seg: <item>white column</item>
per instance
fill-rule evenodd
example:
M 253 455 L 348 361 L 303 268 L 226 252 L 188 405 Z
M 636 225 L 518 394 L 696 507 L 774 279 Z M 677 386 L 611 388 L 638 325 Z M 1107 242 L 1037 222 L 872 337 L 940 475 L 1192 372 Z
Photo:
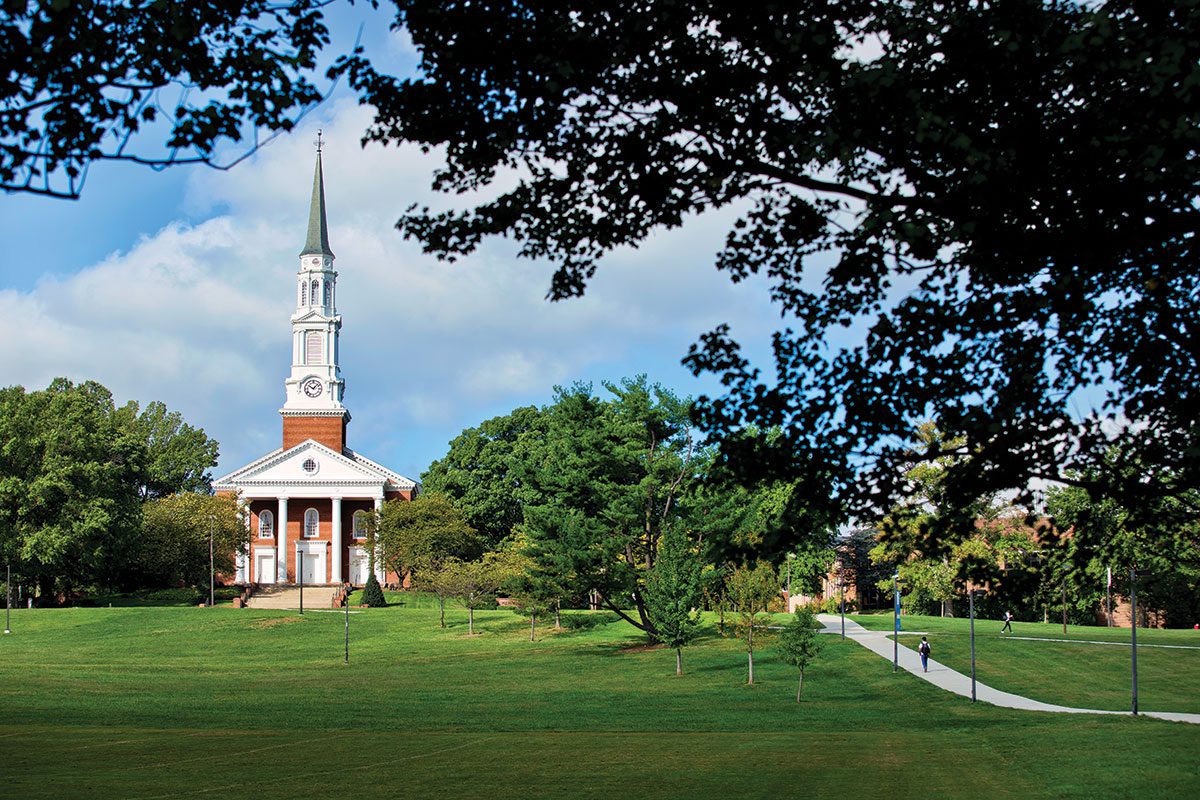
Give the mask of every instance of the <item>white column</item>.
M 236 560 L 236 569 L 235 582 L 240 583 L 244 583 L 248 581 L 248 562 L 250 554 L 248 551 L 246 553 L 237 555 Z M 251 527 L 249 510 L 247 501 L 239 497 L 238 504 L 238 511 L 239 517 L 242 521 L 245 532 L 242 543 L 246 543 L 249 538 Z
M 342 497 L 332 497 L 331 501 L 332 505 L 332 549 L 330 583 L 342 583 L 342 555 L 344 547 L 342 527 Z
M 381 555 L 377 550 L 375 559 L 376 565 L 376 575 L 377 579 L 381 584 L 385 582 L 386 578 L 386 570 Z M 374 509 L 377 515 L 382 509 L 384 497 L 379 496 L 374 499 Z
M 287 527 L 288 497 L 280 497 L 276 500 L 278 504 L 276 521 L 277 563 L 277 583 L 287 583 L 287 567 L 288 548 Z

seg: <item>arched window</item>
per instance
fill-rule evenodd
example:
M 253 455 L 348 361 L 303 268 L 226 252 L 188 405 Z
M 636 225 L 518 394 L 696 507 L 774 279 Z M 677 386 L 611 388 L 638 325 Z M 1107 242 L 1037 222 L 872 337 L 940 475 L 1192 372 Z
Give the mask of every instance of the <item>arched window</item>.
M 302 306 L 307 305 L 307 282 L 302 281 L 300 287 L 301 291 L 300 300 L 300 305 Z
M 311 283 L 310 295 L 312 304 L 315 304 L 319 301 L 319 285 L 317 280 L 312 280 Z
M 326 281 L 324 287 L 324 304 L 328 306 L 332 305 L 332 285 L 330 281 Z
M 305 345 L 306 355 L 306 364 L 318 364 L 322 363 L 322 336 L 320 332 L 316 331 L 310 331 L 306 333 Z
M 319 512 L 314 508 L 310 508 L 305 511 L 304 518 L 304 530 L 303 535 L 307 538 L 314 538 L 318 536 L 319 530 Z
M 357 540 L 366 538 L 367 533 L 368 515 L 366 511 L 359 510 L 353 513 L 353 538 Z
M 259 538 L 272 538 L 274 526 L 273 523 L 273 513 L 269 510 L 263 510 L 258 514 L 259 524 Z

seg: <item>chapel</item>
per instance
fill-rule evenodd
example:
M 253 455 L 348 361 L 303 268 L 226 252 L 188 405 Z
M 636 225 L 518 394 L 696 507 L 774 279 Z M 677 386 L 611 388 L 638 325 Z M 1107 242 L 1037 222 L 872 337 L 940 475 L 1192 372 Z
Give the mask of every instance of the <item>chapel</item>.
M 281 447 L 212 482 L 216 493 L 235 493 L 248 515 L 249 553 L 238 558 L 237 583 L 278 584 L 363 584 L 368 580 L 370 559 L 364 545 L 368 520 L 385 502 L 412 500 L 418 484 L 348 448 L 346 438 L 351 415 L 344 403 L 345 383 L 339 367 L 341 318 L 337 308 L 337 274 L 328 238 L 321 151 L 318 146 L 306 240 L 301 252 L 295 286 L 295 310 L 291 317 L 292 364 L 284 385 Z M 397 580 L 378 563 L 375 570 L 381 583 Z

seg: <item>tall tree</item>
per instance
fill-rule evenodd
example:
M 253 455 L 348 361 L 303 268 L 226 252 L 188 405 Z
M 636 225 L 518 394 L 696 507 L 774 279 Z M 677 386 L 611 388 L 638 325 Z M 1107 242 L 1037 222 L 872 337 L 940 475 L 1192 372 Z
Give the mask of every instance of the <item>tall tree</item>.
M 211 492 L 211 469 L 217 464 L 220 446 L 202 430 L 187 424 L 180 413 L 168 410 L 164 403 L 157 401 L 150 402 L 139 412 L 138 402 L 131 401 L 117 412 L 126 423 L 131 426 L 147 448 L 146 478 L 140 494 L 146 498 L 157 498 L 179 492 Z
M 525 480 L 536 488 L 540 500 L 525 507 L 525 527 L 529 553 L 541 571 L 575 585 L 580 591 L 595 590 L 604 604 L 638 628 L 655 635 L 653 623 L 646 612 L 644 596 L 645 577 L 656 561 L 659 541 L 666 523 L 678 515 L 679 498 L 694 487 L 697 475 L 687 402 L 642 377 L 604 384 L 612 399 L 603 400 L 593 394 L 589 384 L 558 391 L 554 402 L 546 411 L 546 436 L 527 440 Z
M 0 17 L 0 170 L 0 189 L 74 198 L 80 194 L 90 164 L 104 160 L 126 161 L 160 167 L 175 163 L 213 163 L 219 143 L 240 141 L 253 131 L 289 131 L 302 112 L 322 98 L 311 79 L 319 52 L 330 41 L 322 12 L 328 0 L 242 0 L 175 3 L 146 0 L 90 0 L 86 2 L 31 1 L 7 2 Z
M 117 589 L 127 571 L 137 546 L 141 510 L 138 490 L 145 478 L 146 446 L 133 429 L 118 419 L 110 392 L 98 384 L 89 382 L 76 385 L 60 377 L 42 391 L 27 393 L 20 387 L 6 388 L 0 396 L 0 448 L 5 456 L 0 461 L 0 527 L 7 540 L 6 553 L 18 559 L 21 577 L 38 583 L 43 596 L 52 595 L 57 587 L 67 593 L 74 587 L 96 585 Z
M 385 503 L 376 524 L 368 527 L 367 546 L 373 552 L 378 552 L 389 569 L 401 576 L 411 572 L 416 576 L 423 570 L 435 570 L 445 560 L 451 558 L 474 558 L 481 552 L 479 539 L 450 499 L 443 495 L 428 493 L 419 495 L 410 502 Z
M 199 587 L 208 585 L 210 565 L 210 535 L 212 542 L 213 565 L 218 575 L 231 575 L 236 568 L 235 557 L 247 550 L 244 522 L 239 513 L 236 498 L 231 495 L 219 496 L 189 492 L 153 499 L 144 504 L 135 565 L 141 585 L 164 586 L 182 582 Z
M 525 504 L 537 498 L 536 490 L 521 479 L 522 471 L 519 464 L 523 437 L 541 435 L 544 412 L 535 406 L 517 408 L 508 414 L 487 420 L 476 427 L 466 429 L 451 441 L 446 456 L 434 462 L 422 476 L 422 487 L 425 492 L 443 494 L 451 498 L 469 523 L 490 546 L 495 547 L 522 522 Z
M 676 651 L 676 675 L 682 675 L 682 648 L 694 641 L 699 634 L 700 616 L 699 606 L 703 591 L 703 564 L 681 526 L 668 526 L 661 539 L 657 561 L 646 579 L 645 600 L 648 615 L 653 623 L 658 641 Z
M 756 627 L 763 627 L 764 621 L 763 615 L 775 598 L 779 596 L 779 583 L 777 571 L 768 563 L 759 560 L 754 566 L 742 565 L 730 572 L 727 580 L 730 603 L 739 616 L 738 629 L 746 641 L 748 673 L 748 685 L 754 685 L 754 632 Z
M 1057 526 L 1067 531 L 1054 564 L 1058 568 L 1056 586 L 1047 587 L 1045 602 L 1055 605 L 1062 580 L 1069 582 L 1069 617 L 1078 621 L 1093 621 L 1104 600 L 1108 571 L 1112 571 L 1114 592 L 1126 597 L 1129 592 L 1129 569 L 1134 568 L 1145 572 L 1138 585 L 1139 607 L 1165 612 L 1166 622 L 1171 627 L 1189 627 L 1200 622 L 1200 491 L 1158 500 L 1149 510 L 1141 503 L 1133 510 L 1118 497 L 1090 494 L 1080 486 L 1060 486 L 1050 491 L 1046 508 Z M 1116 450 L 1109 454 L 1109 470 L 1137 471 L 1148 484 L 1160 479 L 1154 472 Z
M 160 403 L 151 403 L 140 417 L 135 402 L 117 409 L 109 390 L 93 381 L 77 384 L 60 377 L 43 390 L 30 392 L 19 386 L 0 389 L 0 548 L 24 580 L 38 583 L 44 595 L 92 585 L 114 590 L 147 578 L 142 533 L 142 500 L 190 490 L 203 491 L 218 445 Z
M 1172 471 L 1154 493 L 1176 495 L 1200 485 L 1200 346 L 1200 274 L 1194 267 L 1200 100 L 1200 2 L 1146 3 L 1025 0 L 1003 3 L 890 0 L 756 4 L 719 0 L 482 3 L 397 0 L 398 19 L 421 53 L 421 76 L 398 81 L 358 54 L 339 65 L 378 115 L 366 138 L 436 147 L 447 159 L 434 184 L 452 194 L 518 175 L 494 197 L 463 211 L 410 210 L 399 225 L 431 252 L 450 259 L 472 252 L 487 236 L 511 236 L 523 257 L 553 261 L 552 299 L 582 295 L 602 256 L 708 210 L 732 207 L 738 214 L 716 263 L 736 281 L 764 275 L 788 325 L 773 337 L 774 380 L 764 380 L 723 324 L 701 338 L 686 360 L 693 370 L 720 373 L 728 394 L 698 403 L 707 430 L 726 437 L 749 423 L 782 430 L 774 457 L 755 464 L 781 477 L 828 480 L 830 503 L 863 517 L 885 513 L 903 494 L 901 471 L 918 421 L 932 416 L 971 459 L 955 462 L 946 483 L 948 504 L 968 506 L 982 495 L 1013 489 L 1026 493 L 1035 478 L 1118 482 L 1111 488 L 1137 498 L 1139 483 L 1091 471 L 1114 440 Z M 948 521 L 939 536 L 961 535 L 962 527 Z

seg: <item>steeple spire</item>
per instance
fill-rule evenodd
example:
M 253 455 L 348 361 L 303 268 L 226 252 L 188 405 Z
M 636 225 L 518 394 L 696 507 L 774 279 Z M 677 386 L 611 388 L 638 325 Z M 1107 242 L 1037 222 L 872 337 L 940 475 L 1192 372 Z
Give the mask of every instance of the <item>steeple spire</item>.
M 321 156 L 323 140 L 319 129 L 316 142 L 317 150 L 317 158 L 313 186 L 306 242 L 300 256 L 315 255 L 333 256 L 328 240 Z

